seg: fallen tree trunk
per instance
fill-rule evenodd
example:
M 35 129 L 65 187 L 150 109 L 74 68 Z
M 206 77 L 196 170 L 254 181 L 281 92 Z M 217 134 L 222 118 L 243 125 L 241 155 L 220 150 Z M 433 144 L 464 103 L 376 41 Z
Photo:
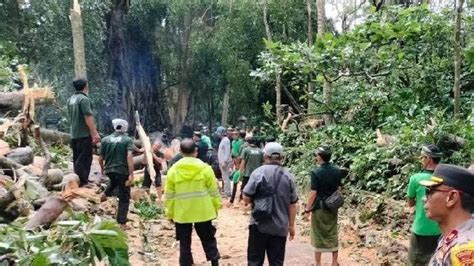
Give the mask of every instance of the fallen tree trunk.
M 22 109 L 25 97 L 24 93 L 20 92 L 0 92 L 0 110 L 20 110 Z
M 135 118 L 136 123 L 136 127 L 139 137 L 139 138 L 143 145 L 144 151 L 144 157 L 147 167 L 148 172 L 151 179 L 154 180 L 156 173 L 154 168 L 153 159 L 153 154 L 150 140 L 148 136 L 146 134 L 140 122 L 138 111 L 136 111 Z
M 25 227 L 27 229 L 34 229 L 44 225 L 48 226 L 56 220 L 69 205 L 64 199 L 57 197 L 49 197 L 46 201 L 42 206 L 28 222 Z
M 31 147 L 27 146 L 28 147 L 22 147 L 13 149 L 10 153 L 6 155 L 6 159 L 7 158 L 21 165 L 28 165 L 32 163 L 34 158 L 33 151 Z
M 0 92 L 0 111 L 3 112 L 10 110 L 20 110 L 23 108 L 25 100 L 25 93 L 22 91 L 15 92 Z M 45 89 L 32 89 L 30 94 L 36 100 L 35 103 L 40 105 L 45 104 L 51 103 L 55 99 L 51 96 L 52 90 L 49 88 Z
M 71 138 L 70 134 L 62 132 L 55 130 L 53 130 L 42 128 L 40 129 L 42 138 L 45 142 L 50 143 L 58 143 L 69 144 L 71 140 Z
M 23 168 L 24 166 L 4 156 L 0 156 L 0 166 L 3 168 L 8 168 L 17 170 Z

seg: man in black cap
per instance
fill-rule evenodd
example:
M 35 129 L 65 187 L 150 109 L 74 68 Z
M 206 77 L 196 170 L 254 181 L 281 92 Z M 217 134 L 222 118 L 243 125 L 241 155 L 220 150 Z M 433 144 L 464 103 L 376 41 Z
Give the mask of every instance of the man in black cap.
M 418 183 L 423 180 L 430 180 L 434 170 L 441 160 L 442 154 L 439 148 L 436 145 L 430 144 L 428 145 L 423 145 L 421 149 L 421 154 L 420 158 L 423 169 L 421 172 L 415 174 L 410 177 L 407 191 L 408 205 L 410 207 L 416 207 L 414 221 L 411 228 L 411 233 L 409 250 L 408 255 L 408 265 L 427 265 L 436 248 L 439 237 L 441 233 L 438 224 L 434 221 L 426 217 L 426 213 L 424 207 L 425 189 Z
M 332 150 L 329 145 L 321 144 L 314 153 L 315 162 L 320 166 L 314 167 L 310 173 L 311 177 L 311 185 L 306 206 L 304 211 L 305 215 L 304 219 L 307 220 L 311 214 L 311 228 L 310 232 L 311 238 L 311 243 L 314 249 L 315 255 L 315 263 L 317 266 L 321 265 L 321 257 L 323 252 L 332 252 L 332 265 L 338 265 L 338 212 L 327 209 L 324 201 L 341 187 L 341 174 L 340 169 L 331 163 Z
M 449 265 L 474 265 L 474 219 L 472 215 L 474 207 L 474 174 L 464 168 L 453 165 L 443 164 L 439 164 L 435 170 L 430 180 L 426 180 L 420 181 L 420 184 L 426 187 L 426 199 L 425 206 L 427 217 L 438 222 L 442 232 L 442 236 L 438 243 L 438 246 L 428 265 L 434 266 Z

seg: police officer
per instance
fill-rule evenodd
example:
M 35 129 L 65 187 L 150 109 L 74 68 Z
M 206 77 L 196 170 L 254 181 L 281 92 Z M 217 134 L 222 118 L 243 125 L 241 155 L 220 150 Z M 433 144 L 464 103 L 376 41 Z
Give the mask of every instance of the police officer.
M 452 165 L 444 164 L 439 164 L 436 168 L 430 180 L 423 180 L 419 183 L 426 187 L 426 199 L 425 206 L 427 217 L 438 222 L 441 230 L 442 236 L 439 241 L 435 252 L 430 261 L 429 265 L 433 266 L 450 265 L 474 265 L 474 219 L 472 215 L 474 204 L 474 174 L 464 168 Z

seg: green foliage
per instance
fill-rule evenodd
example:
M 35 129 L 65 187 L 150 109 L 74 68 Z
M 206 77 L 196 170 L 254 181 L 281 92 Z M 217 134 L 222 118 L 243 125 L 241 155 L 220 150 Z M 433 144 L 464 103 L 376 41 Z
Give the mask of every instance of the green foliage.
M 283 73 L 284 82 L 296 92 L 304 90 L 308 81 L 312 80 L 315 85 L 314 97 L 305 100 L 316 100 L 318 109 L 333 110 L 337 120 L 373 127 L 393 121 L 411 119 L 421 114 L 425 115 L 446 109 L 452 111 L 450 92 L 453 84 L 453 40 L 446 36 L 453 36 L 453 26 L 448 13 L 442 14 L 433 13 L 425 6 L 408 8 L 392 7 L 382 12 L 374 13 L 352 31 L 341 35 L 326 34 L 323 38 L 319 39 L 314 47 L 308 47 L 306 43 L 297 42 L 287 45 L 277 42 L 267 42 L 267 51 L 260 55 L 261 67 L 252 74 L 265 81 L 273 78 L 273 73 L 280 68 Z M 329 80 L 333 89 L 331 106 L 322 105 L 322 83 Z M 462 87 L 469 88 L 472 84 L 473 72 L 463 69 L 466 82 Z M 464 115 L 469 113 L 471 100 L 467 92 L 463 96 Z M 472 25 L 471 20 L 466 18 L 467 25 Z
M 51 146 L 48 149 L 50 153 L 52 158 L 51 162 L 55 164 L 60 168 L 65 169 L 69 168 L 68 167 L 69 158 L 72 158 L 72 152 L 71 148 L 67 145 L 60 145 L 56 144 Z
M 150 199 L 143 199 L 139 201 L 134 203 L 134 206 L 136 210 L 138 215 L 143 219 L 147 220 L 152 219 L 156 219 L 160 217 L 164 214 L 164 212 L 163 208 L 159 206 Z
M 309 172 L 314 161 L 312 151 L 322 143 L 329 143 L 333 149 L 333 162 L 338 165 L 349 169 L 350 173 L 344 182 L 349 189 L 363 189 L 380 193 L 385 192 L 397 198 L 403 198 L 405 194 L 409 176 L 422 169 L 419 160 L 421 144 L 432 143 L 437 144 L 442 150 L 444 155 L 443 162 L 464 165 L 470 162 L 474 144 L 474 128 L 463 120 L 445 122 L 441 113 L 434 117 L 437 126 L 433 127 L 427 126 L 429 122 L 421 116 L 399 125 L 395 128 L 382 128 L 382 132 L 393 136 L 395 140 L 391 146 L 377 146 L 375 131 L 360 126 L 346 125 L 335 125 L 313 131 L 308 141 L 292 131 L 281 137 L 288 150 L 286 164 L 291 166 L 293 171 L 297 176 L 297 181 L 303 188 L 308 188 Z M 465 140 L 463 146 L 457 145 L 452 140 L 454 135 Z
M 54 224 L 47 230 L 33 231 L 28 231 L 24 229 L 24 221 L 20 220 L 8 225 L 0 226 L 0 257 L 20 265 L 33 265 L 66 264 L 95 265 L 96 261 L 102 261 L 107 258 L 111 265 L 131 265 L 128 261 L 128 255 L 127 236 L 114 221 L 104 220 L 105 221 L 97 220 L 93 222 L 77 220 L 61 221 Z

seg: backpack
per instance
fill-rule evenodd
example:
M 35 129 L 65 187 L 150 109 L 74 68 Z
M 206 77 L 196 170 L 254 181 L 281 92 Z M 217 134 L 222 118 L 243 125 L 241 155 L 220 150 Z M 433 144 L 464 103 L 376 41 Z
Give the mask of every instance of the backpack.
M 283 172 L 279 166 L 275 171 L 273 175 L 273 180 L 277 178 L 276 185 L 272 186 L 267 182 L 265 178 L 263 178 L 261 183 L 260 183 L 258 192 L 259 196 L 254 199 L 253 204 L 252 215 L 256 222 L 261 222 L 269 219 L 272 217 L 274 201 L 273 196 L 277 190 L 283 175 L 282 174 Z M 277 171 L 279 175 L 276 177 Z

